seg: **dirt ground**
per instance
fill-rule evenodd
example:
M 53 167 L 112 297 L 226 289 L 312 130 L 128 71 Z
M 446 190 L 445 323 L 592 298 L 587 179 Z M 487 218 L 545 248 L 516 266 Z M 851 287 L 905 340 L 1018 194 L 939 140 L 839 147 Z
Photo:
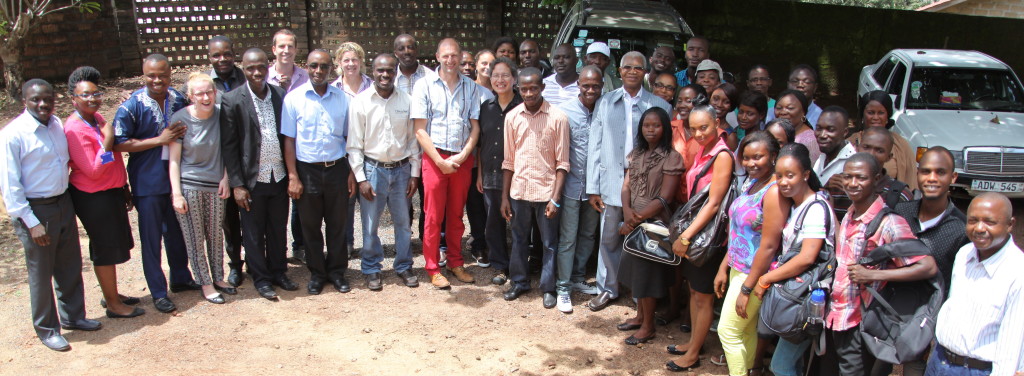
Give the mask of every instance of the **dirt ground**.
M 473 375 L 668 375 L 663 364 L 673 358 L 664 351 L 666 345 L 687 343 L 689 336 L 677 330 L 678 322 L 659 328 L 656 340 L 640 347 L 627 346 L 622 342 L 630 333 L 618 332 L 614 326 L 634 314 L 633 303 L 624 298 L 597 314 L 583 307 L 590 295 L 574 294 L 575 313 L 567 315 L 541 307 L 541 293 L 535 289 L 512 303 L 500 297 L 505 288 L 488 283 L 496 272 L 468 263 L 468 270 L 476 276 L 477 282 L 470 286 L 451 279 L 454 287 L 448 291 L 432 289 L 427 282 L 418 240 L 413 245 L 416 254 L 414 269 L 421 277 L 421 287 L 411 289 L 400 284 L 389 264 L 394 258 L 392 229 L 381 226 L 386 252 L 383 292 L 366 290 L 357 260 L 350 261 L 348 275 L 354 291 L 343 295 L 328 286 L 320 296 L 308 296 L 304 287 L 310 276 L 304 266 L 290 265 L 288 275 L 303 288 L 296 292 L 278 291 L 282 300 L 273 302 L 260 298 L 248 277 L 236 296 L 225 296 L 228 304 L 214 305 L 204 301 L 198 292 L 169 294 L 179 308 L 175 314 L 162 314 L 153 307 L 142 272 L 139 246 L 132 250 L 132 260 L 119 266 L 119 286 L 123 294 L 142 297 L 146 315 L 132 319 L 108 319 L 98 302 L 102 295 L 88 258 L 88 237 L 80 227 L 83 256 L 83 273 L 88 317 L 102 321 L 104 328 L 96 332 L 64 331 L 74 350 L 66 353 L 52 352 L 40 344 L 32 329 L 28 287 L 22 250 L 6 213 L 0 213 L 0 325 L 0 373 L 133 374 L 144 372 L 158 374 L 212 373 L 235 374 L 426 375 L 462 374 Z M 118 105 L 142 84 L 138 78 L 104 81 L 105 98 L 102 114 L 111 119 Z M 0 99 L 0 124 L 5 124 L 22 112 L 21 105 Z M 61 94 L 55 114 L 63 119 L 72 112 L 69 96 Z M 704 360 L 699 374 L 725 375 L 726 369 Z M 721 354 L 716 335 L 708 338 L 708 354 Z M 174 87 L 179 87 L 189 70 L 175 70 Z M 66 92 L 66 84 L 57 86 L 57 93 Z M 362 242 L 358 235 L 354 245 L 359 248 Z
M 471 286 L 454 281 L 451 291 L 434 290 L 427 283 L 418 241 L 414 241 L 415 270 L 421 277 L 421 287 L 411 289 L 400 284 L 390 267 L 394 256 L 392 231 L 387 222 L 381 228 L 386 254 L 383 292 L 366 290 L 357 259 L 350 261 L 348 275 L 354 291 L 342 295 L 328 286 L 320 296 L 307 296 L 304 287 L 310 275 L 304 266 L 289 265 L 289 276 L 303 288 L 295 292 L 278 291 L 282 299 L 276 303 L 260 298 L 248 278 L 235 296 L 225 296 L 228 304 L 216 305 L 205 302 L 197 291 L 170 295 L 179 308 L 175 314 L 162 314 L 153 307 L 143 276 L 138 246 L 132 252 L 133 259 L 119 267 L 121 293 L 142 298 L 147 314 L 135 319 L 106 319 L 98 302 L 102 295 L 88 259 L 88 238 L 81 228 L 85 289 L 88 317 L 100 320 L 105 328 L 96 332 L 64 331 L 74 350 L 66 353 L 52 352 L 40 344 L 32 329 L 23 252 L 4 211 L 0 218 L 0 328 L 0 373 L 135 374 L 141 371 L 154 374 L 214 373 L 231 374 L 438 375 L 451 374 L 496 375 L 665 375 L 664 362 L 675 358 L 665 353 L 665 345 L 687 343 L 690 336 L 677 330 L 678 321 L 658 329 L 657 338 L 648 344 L 634 347 L 621 342 L 630 333 L 619 332 L 613 327 L 634 314 L 633 303 L 623 298 L 602 312 L 590 312 L 584 305 L 590 296 L 574 293 L 575 313 L 567 315 L 541 307 L 541 294 L 535 289 L 513 303 L 502 300 L 503 289 L 488 282 L 496 271 L 468 264 L 468 269 L 478 280 Z M 141 86 L 139 77 L 106 81 L 103 113 L 109 119 L 131 91 Z M 0 97 L 0 124 L 5 124 L 21 112 L 21 105 Z M 705 354 L 700 370 L 689 375 L 725 375 L 727 368 L 713 365 Z M 69 96 L 60 95 L 56 114 L 63 119 L 72 112 Z M 706 341 L 707 354 L 722 354 L 717 336 L 713 332 Z M 189 70 L 175 70 L 175 87 L 179 87 Z M 1024 221 L 1013 231 L 1020 243 Z M 1024 203 L 1016 201 L 1016 216 L 1020 216 Z M 57 85 L 57 92 L 64 93 L 67 85 Z M 359 248 L 362 242 L 358 235 L 354 245 Z

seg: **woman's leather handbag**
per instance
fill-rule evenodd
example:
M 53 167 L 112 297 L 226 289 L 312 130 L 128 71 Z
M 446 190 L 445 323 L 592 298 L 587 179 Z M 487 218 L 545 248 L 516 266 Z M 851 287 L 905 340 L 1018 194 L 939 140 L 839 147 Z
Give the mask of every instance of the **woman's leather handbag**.
M 700 267 L 716 256 L 724 253 L 727 246 L 729 221 L 728 210 L 738 191 L 733 182 L 737 179 L 733 176 L 729 183 L 729 187 L 717 212 L 711 220 L 691 239 L 689 248 L 686 255 L 686 259 L 695 266 Z M 686 204 L 677 210 L 671 219 L 670 224 L 671 240 L 675 241 L 685 230 L 689 228 L 700 211 L 707 204 L 711 184 L 706 185 L 700 192 L 696 192 L 696 183 L 691 189 L 690 198 Z M 717 158 L 717 153 L 704 167 L 693 181 L 699 181 L 706 174 Z M 728 152 L 723 150 L 718 153 Z
M 655 221 L 643 223 L 636 227 L 625 237 L 623 247 L 624 251 L 636 257 L 651 261 L 674 266 L 681 264 L 682 258 L 672 252 L 672 244 L 669 238 L 669 230 L 661 220 L 655 220 Z

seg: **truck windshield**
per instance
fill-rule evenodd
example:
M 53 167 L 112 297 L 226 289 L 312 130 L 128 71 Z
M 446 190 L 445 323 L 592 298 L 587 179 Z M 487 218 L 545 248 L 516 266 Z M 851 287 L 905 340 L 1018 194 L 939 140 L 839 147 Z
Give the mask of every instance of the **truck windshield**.
M 1024 112 L 1024 93 L 1019 82 L 1010 71 L 997 69 L 939 68 L 926 67 L 928 68 L 917 68 L 912 71 L 906 94 L 906 105 L 908 109 L 935 109 L 970 110 Z

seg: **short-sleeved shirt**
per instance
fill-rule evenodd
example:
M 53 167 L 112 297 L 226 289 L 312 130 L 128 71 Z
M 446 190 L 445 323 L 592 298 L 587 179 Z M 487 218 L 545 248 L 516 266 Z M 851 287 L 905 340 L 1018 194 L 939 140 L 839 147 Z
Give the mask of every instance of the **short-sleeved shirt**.
M 686 183 L 685 185 L 686 189 L 682 194 L 688 200 L 690 196 L 690 192 L 699 192 L 710 183 L 713 178 L 714 172 L 714 165 L 710 166 L 704 176 L 697 182 L 697 176 L 704 167 L 717 155 L 724 151 L 728 152 L 729 150 L 723 138 L 719 137 L 715 143 L 705 155 L 704 151 L 704 147 L 698 145 L 693 164 L 686 172 L 685 179 Z
M 101 155 L 109 151 L 104 149 L 102 142 L 103 137 L 99 129 L 107 123 L 100 113 L 93 114 L 97 125 L 93 126 L 89 124 L 76 112 L 67 118 L 64 123 L 64 132 L 67 139 L 67 147 L 70 158 L 69 166 L 71 170 L 69 179 L 71 185 L 83 192 L 93 193 L 115 188 L 123 187 L 127 181 L 127 176 L 122 152 L 111 152 L 112 160 L 106 162 Z
M 570 169 L 564 184 L 563 196 L 577 200 L 585 200 L 586 168 L 588 153 L 588 140 L 594 112 L 587 108 L 577 97 L 557 106 L 568 116 L 570 131 Z M 597 109 L 595 102 L 595 112 Z
M 678 87 L 682 88 L 692 83 L 687 73 L 688 69 L 683 69 L 675 73 L 675 76 L 677 81 Z
M 634 149 L 629 156 L 627 173 L 629 178 L 630 196 L 630 207 L 636 211 L 642 210 L 661 195 L 661 189 L 665 176 L 681 176 L 684 171 L 682 156 L 674 150 L 657 148 L 650 150 L 642 150 Z M 664 208 L 657 218 L 667 222 L 671 213 L 669 208 Z M 672 202 L 672 197 L 661 197 L 667 201 Z
M 685 169 L 688 171 L 692 166 L 696 156 L 696 153 L 700 145 L 692 137 L 688 136 L 686 129 L 686 125 L 684 121 L 680 119 L 671 121 L 672 135 L 672 141 L 673 149 L 682 155 Z M 677 200 L 684 203 L 687 198 L 684 192 L 688 192 L 685 179 L 681 179 L 679 186 L 679 193 Z
M 422 64 L 418 64 L 414 73 L 408 76 L 403 74 L 399 68 L 396 72 L 395 81 L 395 86 L 396 88 L 405 92 L 410 95 L 412 95 L 415 85 L 419 80 L 432 75 L 436 76 L 436 73 L 435 73 Z
M 522 97 L 516 92 L 512 100 L 503 110 L 496 97 L 485 101 L 481 104 L 480 117 L 479 165 L 482 170 L 482 184 L 484 189 L 501 190 L 503 186 L 503 174 L 501 165 L 504 160 L 504 123 L 507 113 L 522 103 Z
M 569 134 L 568 121 L 565 114 L 545 101 L 535 113 L 529 113 L 524 102 L 510 111 L 505 118 L 504 157 L 502 168 L 513 172 L 509 196 L 513 199 L 532 202 L 544 202 L 556 198 L 555 186 L 557 170 L 569 171 Z
M 426 130 L 436 148 L 449 152 L 456 153 L 461 152 L 469 138 L 472 130 L 471 120 L 479 120 L 480 103 L 483 96 L 482 91 L 486 89 L 464 76 L 460 75 L 454 91 L 450 90 L 439 75 L 430 75 L 418 81 L 413 89 L 411 111 L 411 119 L 427 119 Z
M 563 87 L 558 82 L 555 74 L 553 74 L 543 79 L 544 89 L 541 96 L 547 101 L 556 107 L 560 107 L 562 103 L 574 100 L 578 100 L 580 90 L 577 82 L 575 81 Z
M 348 121 L 349 99 L 341 90 L 328 84 L 325 94 L 321 97 L 309 82 L 285 95 L 282 116 L 281 134 L 295 139 L 295 152 L 298 161 L 309 163 L 328 162 L 338 160 L 346 156 L 346 142 L 348 134 Z
M 187 108 L 178 111 L 171 116 L 171 123 L 179 121 L 183 122 L 187 128 L 185 135 L 178 141 L 182 147 L 180 165 L 181 183 L 183 188 L 211 192 L 216 192 L 220 181 L 223 177 L 225 172 L 221 154 L 220 131 L 219 121 L 220 117 L 220 107 L 216 106 L 212 116 L 206 119 L 199 119 L 191 115 Z
M 294 64 L 294 70 L 291 77 L 290 83 L 288 88 L 283 88 L 287 93 L 307 83 L 309 80 L 308 72 L 304 69 Z M 282 76 L 276 69 L 276 64 L 270 67 L 269 72 L 269 76 L 267 80 L 268 83 L 280 87 Z
M 916 239 L 906 220 L 894 213 L 889 214 L 882 220 L 878 229 L 872 236 L 866 237 L 865 231 L 870 223 L 885 205 L 881 197 L 877 197 L 865 213 L 856 213 L 854 206 L 842 221 L 837 235 L 836 258 L 839 266 L 836 271 L 831 294 L 831 301 L 826 319 L 826 326 L 834 331 L 844 331 L 858 326 L 861 321 L 861 302 L 870 303 L 871 295 L 861 286 L 850 281 L 846 265 L 853 264 L 879 246 L 903 239 Z M 885 269 L 908 266 L 921 260 L 925 256 L 897 258 L 870 269 Z M 885 283 L 880 281 L 872 284 L 875 289 L 881 289 Z
M 746 274 L 750 272 L 754 257 L 760 245 L 764 220 L 763 201 L 765 195 L 776 182 L 770 182 L 756 192 L 749 191 L 757 181 L 756 179 L 749 179 L 738 196 L 734 200 L 729 209 L 729 241 L 728 248 L 729 266 L 733 269 Z
M 185 107 L 187 103 L 183 94 L 170 87 L 162 109 L 156 101 L 148 96 L 146 87 L 135 91 L 118 109 L 114 118 L 115 144 L 120 144 L 132 139 L 142 140 L 159 136 L 162 131 L 173 123 L 169 121 L 172 114 Z M 167 145 L 130 153 L 127 165 L 128 178 L 135 196 L 147 196 L 171 193 L 167 160 L 168 156 Z
M 835 234 L 838 223 L 829 203 L 827 195 L 822 192 L 816 192 L 814 197 L 807 199 L 798 206 L 792 208 L 782 233 L 782 245 L 780 256 L 789 253 L 795 244 L 800 244 L 806 239 L 824 239 L 827 244 L 835 245 Z M 803 210 L 807 210 L 802 223 L 795 223 Z M 801 225 L 800 233 L 796 233 L 796 225 Z M 823 204 L 812 204 L 819 199 Z

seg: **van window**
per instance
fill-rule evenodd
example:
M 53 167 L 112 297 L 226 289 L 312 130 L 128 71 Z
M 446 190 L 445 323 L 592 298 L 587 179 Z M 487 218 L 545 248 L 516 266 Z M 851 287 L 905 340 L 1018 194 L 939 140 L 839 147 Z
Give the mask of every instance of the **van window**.
M 890 75 L 895 65 L 898 60 L 895 57 L 891 56 L 883 62 L 875 71 L 872 76 L 879 87 L 884 87 L 887 82 Z
M 894 106 L 897 108 L 902 108 L 901 102 L 902 104 L 903 89 L 906 81 L 907 67 L 901 62 L 896 65 L 896 67 L 888 85 L 888 93 L 895 96 Z

